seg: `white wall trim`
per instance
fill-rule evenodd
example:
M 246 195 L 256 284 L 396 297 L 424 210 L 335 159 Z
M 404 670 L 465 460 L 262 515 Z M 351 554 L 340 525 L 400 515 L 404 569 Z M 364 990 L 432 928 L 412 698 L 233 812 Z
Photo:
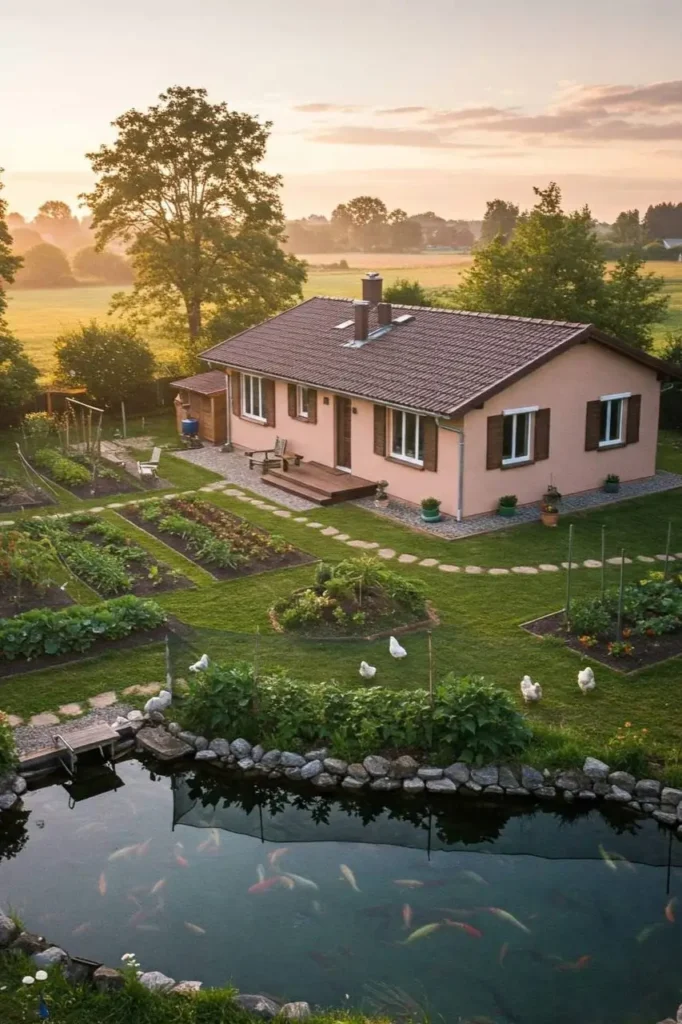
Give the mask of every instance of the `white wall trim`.
M 503 416 L 530 413 L 534 413 L 539 411 L 540 406 L 534 405 L 536 406 L 532 406 L 510 409 L 503 409 Z
M 604 401 L 624 399 L 630 398 L 632 394 L 630 391 L 626 393 L 620 393 L 604 395 L 600 396 L 600 401 Z

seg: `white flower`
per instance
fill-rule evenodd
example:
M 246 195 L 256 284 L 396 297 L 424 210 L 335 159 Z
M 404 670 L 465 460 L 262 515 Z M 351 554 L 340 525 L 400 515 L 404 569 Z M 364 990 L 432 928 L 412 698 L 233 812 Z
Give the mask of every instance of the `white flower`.
M 47 972 L 43 970 L 38 970 L 35 976 L 35 980 L 39 981 L 43 981 L 47 980 L 48 976 Z
M 30 985 L 34 984 L 35 980 L 35 978 L 31 976 L 24 976 L 22 980 L 22 983 L 26 985 Z

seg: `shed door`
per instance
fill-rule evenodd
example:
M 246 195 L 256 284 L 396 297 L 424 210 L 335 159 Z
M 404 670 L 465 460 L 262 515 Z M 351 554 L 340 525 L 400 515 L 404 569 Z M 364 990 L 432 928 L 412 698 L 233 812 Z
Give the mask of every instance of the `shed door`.
M 349 398 L 336 395 L 335 400 L 336 450 L 336 467 L 351 472 L 351 436 L 352 404 Z

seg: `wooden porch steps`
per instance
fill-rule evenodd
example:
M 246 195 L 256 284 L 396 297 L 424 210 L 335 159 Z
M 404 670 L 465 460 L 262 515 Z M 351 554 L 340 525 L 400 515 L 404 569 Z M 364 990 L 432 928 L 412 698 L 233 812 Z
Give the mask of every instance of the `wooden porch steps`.
M 321 505 L 327 505 L 370 495 L 376 491 L 376 483 L 360 477 L 314 462 L 302 462 L 298 467 L 290 466 L 288 470 L 273 468 L 262 476 L 263 482 Z

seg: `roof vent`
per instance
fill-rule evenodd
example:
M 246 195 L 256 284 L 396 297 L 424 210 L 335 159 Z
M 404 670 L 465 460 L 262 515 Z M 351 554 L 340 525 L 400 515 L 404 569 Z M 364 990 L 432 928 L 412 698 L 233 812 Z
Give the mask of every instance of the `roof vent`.
M 339 330 L 348 328 L 354 324 L 354 319 L 348 319 L 336 325 L 334 329 L 338 329 Z
M 415 316 L 411 314 L 404 314 L 394 318 L 393 323 L 402 325 L 410 322 L 415 320 Z

